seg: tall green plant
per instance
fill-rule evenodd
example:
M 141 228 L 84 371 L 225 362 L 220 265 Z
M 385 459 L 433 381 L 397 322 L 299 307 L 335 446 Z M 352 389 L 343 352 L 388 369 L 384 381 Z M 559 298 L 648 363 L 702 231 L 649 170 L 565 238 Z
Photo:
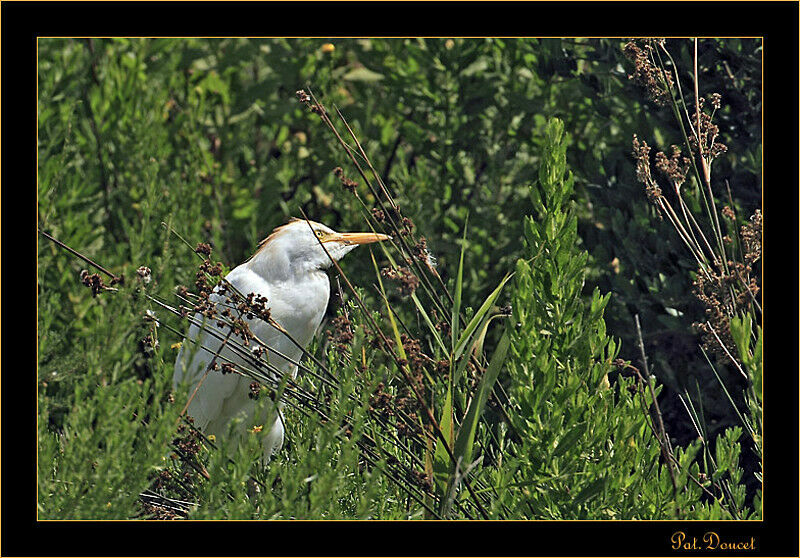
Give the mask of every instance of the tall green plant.
M 524 219 L 527 258 L 518 260 L 512 297 L 514 327 L 511 333 L 511 356 L 508 367 L 511 383 L 509 393 L 518 410 L 511 414 L 519 439 L 516 443 L 515 476 L 505 480 L 522 492 L 511 504 L 521 516 L 548 519 L 594 519 L 673 518 L 685 516 L 692 509 L 704 509 L 700 502 L 701 487 L 689 479 L 698 473 L 689 466 L 699 447 L 695 445 L 670 457 L 670 463 L 659 463 L 660 446 L 647 409 L 661 387 L 643 385 L 655 379 L 616 373 L 614 366 L 619 347 L 606 333 L 603 312 L 610 295 L 602 295 L 596 288 L 588 301 L 582 297 L 587 253 L 578 248 L 577 221 L 570 199 L 573 192 L 573 177 L 566 167 L 566 142 L 563 123 L 555 118 L 548 123 L 538 183 L 530 191 L 538 215 Z M 712 512 L 724 516 L 724 510 L 715 505 Z

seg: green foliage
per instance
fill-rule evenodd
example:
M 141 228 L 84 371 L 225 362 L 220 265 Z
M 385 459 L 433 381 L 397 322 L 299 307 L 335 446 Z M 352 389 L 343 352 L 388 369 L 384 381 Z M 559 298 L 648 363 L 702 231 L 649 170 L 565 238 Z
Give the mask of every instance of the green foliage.
M 701 488 L 689 482 L 689 474 L 697 478 L 696 444 L 676 452 L 677 477 L 674 482 L 666 464 L 659 465 L 660 448 L 637 397 L 642 386 L 620 374 L 612 384 L 609 379 L 619 346 L 606 333 L 603 314 L 610 295 L 602 296 L 596 288 L 588 302 L 581 297 L 585 275 L 586 252 L 578 248 L 575 213 L 570 200 L 574 178 L 566 167 L 566 140 L 562 121 L 555 119 L 548 124 L 544 154 L 537 184 L 531 190 L 537 214 L 525 220 L 527 259 L 518 260 L 512 301 L 516 325 L 512 330 L 512 350 L 508 367 L 511 383 L 509 391 L 520 411 L 512 414 L 514 429 L 519 435 L 515 467 L 524 496 L 514 503 L 520 516 L 554 519 L 571 518 L 596 519 L 678 518 L 694 509 L 707 517 L 731 517 L 717 501 L 712 506 L 698 505 Z M 736 509 L 742 510 L 744 493 L 738 461 L 737 431 L 718 441 L 718 474 L 729 472 L 732 496 Z
M 380 466 L 368 467 L 361 459 L 356 443 L 364 432 L 366 407 L 365 401 L 354 401 L 347 396 L 355 390 L 351 381 L 334 392 L 328 392 L 330 419 L 323 423 L 294 408 L 287 409 L 285 416 L 289 446 L 276 458 L 281 466 L 265 466 L 258 461 L 254 467 L 252 456 L 261 454 L 261 443 L 251 431 L 243 444 L 235 444 L 227 451 L 209 452 L 207 466 L 211 480 L 202 484 L 197 498 L 201 504 L 191 515 L 191 519 L 368 519 L 379 513 L 386 517 L 402 519 L 404 515 L 391 488 L 385 486 L 387 482 L 380 474 Z M 342 436 L 342 422 L 346 416 L 350 425 L 348 436 Z M 355 378 L 353 366 L 340 369 L 346 377 Z M 378 502 L 378 494 L 388 497 L 388 501 Z M 361 352 L 357 342 L 352 350 Z
M 67 410 L 63 422 L 55 415 L 49 398 L 39 396 L 38 507 L 39 519 L 117 519 L 136 510 L 139 491 L 147 489 L 150 474 L 161 465 L 164 449 L 172 433 L 179 409 L 162 399 L 166 389 L 164 380 L 155 377 L 145 381 L 129 379 L 112 384 L 94 374 L 87 374 L 74 385 L 74 407 Z M 53 422 L 62 422 L 61 428 L 53 429 Z
M 520 412 L 514 414 L 514 428 L 521 438 L 516 453 L 524 497 L 515 503 L 519 515 L 553 519 L 567 518 L 622 519 L 663 516 L 670 494 L 652 490 L 648 477 L 663 475 L 657 464 L 659 451 L 630 387 L 636 384 L 620 375 L 612 387 L 608 379 L 619 348 L 606 332 L 602 314 L 610 295 L 602 296 L 596 288 L 588 304 L 582 299 L 587 253 L 577 248 L 576 217 L 570 201 L 574 180 L 566 168 L 566 140 L 562 121 L 553 120 L 548 124 L 538 183 L 530 189 L 537 216 L 525 218 L 526 258 L 517 262 L 512 304 L 515 326 L 511 331 L 511 357 L 508 367 L 511 383 L 509 391 Z M 644 463 L 651 469 L 647 473 L 639 471 Z
M 301 383 L 323 407 L 286 406 L 287 445 L 268 467 L 257 462 L 257 434 L 229 452 L 203 441 L 198 457 L 211 478 L 192 481 L 192 507 L 191 518 L 364 518 L 483 517 L 510 518 L 625 518 L 720 517 L 721 507 L 742 509 L 736 431 L 705 447 L 687 442 L 675 452 L 680 475 L 712 474 L 703 458 L 714 457 L 730 495 L 711 498 L 686 476 L 676 496 L 647 422 L 635 381 L 610 365 L 621 349 L 611 332 L 632 351 L 630 308 L 641 313 L 645 329 L 683 338 L 697 306 L 689 301 L 691 261 L 653 218 L 629 161 L 630 134 L 644 129 L 669 142 L 679 134 L 669 118 L 631 88 L 620 40 L 338 39 L 333 50 L 318 39 L 40 39 L 38 67 L 38 226 L 126 280 L 93 297 L 78 278 L 81 270 L 96 271 L 40 236 L 38 251 L 39 518 L 130 518 L 142 515 L 137 495 L 165 470 L 184 475 L 170 448 L 187 394 L 170 391 L 172 367 L 186 323 L 154 302 L 175 303 L 175 286 L 193 284 L 198 261 L 172 230 L 190 243 L 208 242 L 227 270 L 245 260 L 264 235 L 300 210 L 340 230 L 361 230 L 377 198 L 359 182 L 358 198 L 343 190 L 331 171 L 347 162 L 338 144 L 294 95 L 308 86 L 334 115 L 337 107 L 346 117 L 393 198 L 438 260 L 437 272 L 454 297 L 449 300 L 432 274 L 433 295 L 424 285 L 405 298 L 378 271 L 403 261 L 383 245 L 372 261 L 360 250 L 341 263 L 367 311 L 352 302 L 356 295 L 342 288 L 354 338 L 345 348 L 322 335 L 305 364 L 319 375 L 323 364 L 337 376 L 335 387 L 301 373 Z M 736 214 L 749 214 L 760 185 L 759 47 L 755 41 L 703 41 L 700 68 L 714 77 L 709 90 L 727 88 L 725 63 L 732 67 L 731 104 L 715 116 L 729 135 L 730 159 L 715 170 L 720 180 L 738 173 L 731 185 Z M 381 346 L 376 324 L 406 359 L 418 340 L 425 400 L 443 437 L 406 390 L 404 370 Z M 653 344 L 654 373 L 669 386 L 693 386 L 700 356 L 673 358 L 669 343 Z M 746 373 L 761 386 L 761 329 L 753 322 L 731 324 Z M 395 399 L 409 398 L 408 435 L 395 433 L 399 414 L 377 419 L 372 405 L 380 389 Z M 706 408 L 730 405 L 710 371 L 702 386 Z M 153 271 L 148 284 L 136 272 L 141 265 Z M 686 46 L 675 52 L 685 73 Z M 512 297 L 512 319 L 499 310 Z M 749 397 L 750 419 L 761 402 Z M 550 115 L 561 116 L 563 127 L 547 122 Z M 575 138 L 567 151 L 564 128 Z M 393 460 L 406 466 L 401 477 Z M 155 311 L 159 325 L 145 317 Z

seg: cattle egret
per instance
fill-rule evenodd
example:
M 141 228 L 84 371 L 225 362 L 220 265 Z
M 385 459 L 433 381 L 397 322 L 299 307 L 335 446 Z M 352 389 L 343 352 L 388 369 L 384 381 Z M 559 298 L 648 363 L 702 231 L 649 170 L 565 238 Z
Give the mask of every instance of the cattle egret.
M 329 302 L 330 284 L 325 270 L 359 245 L 386 240 L 388 236 L 375 233 L 339 233 L 319 223 L 293 218 L 289 223 L 277 228 L 264 240 L 251 258 L 231 271 L 225 278 L 244 296 L 254 293 L 255 297 L 266 297 L 271 318 L 287 331 L 298 344 L 305 348 L 312 339 L 322 320 Z M 214 435 L 218 441 L 224 438 L 234 417 L 243 419 L 236 430 L 240 437 L 248 429 L 261 429 L 264 457 L 268 460 L 283 444 L 284 428 L 282 415 L 279 410 L 272 425 L 265 425 L 250 394 L 251 378 L 238 374 L 222 374 L 220 370 L 207 371 L 214 355 L 219 351 L 218 364 L 228 362 L 254 368 L 253 361 L 245 359 L 228 345 L 218 351 L 231 329 L 225 324 L 218 324 L 216 319 L 206 319 L 202 328 L 203 314 L 197 313 L 176 358 L 173 383 L 176 387 L 183 382 L 188 383 L 190 400 L 186 413 L 194 419 L 194 424 L 207 435 Z M 243 316 L 253 334 L 268 347 L 297 363 L 303 353 L 292 340 L 269 323 L 257 317 L 250 319 Z M 262 357 L 282 373 L 296 377 L 298 366 L 270 351 Z M 208 299 L 217 304 L 219 313 L 226 307 L 226 300 L 217 287 Z M 228 343 L 242 340 L 231 334 Z

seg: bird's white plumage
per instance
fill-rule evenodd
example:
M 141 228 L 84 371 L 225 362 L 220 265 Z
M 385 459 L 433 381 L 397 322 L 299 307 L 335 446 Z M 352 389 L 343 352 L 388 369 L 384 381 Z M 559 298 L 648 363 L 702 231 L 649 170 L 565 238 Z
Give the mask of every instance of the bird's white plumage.
M 330 258 L 339 259 L 358 245 L 388 238 L 382 235 L 359 233 L 337 233 L 318 223 L 295 220 L 275 230 L 263 243 L 251 259 L 232 270 L 226 277 L 227 281 L 245 296 L 251 293 L 267 298 L 272 318 L 285 329 L 303 348 L 309 344 L 321 323 L 329 300 L 330 284 L 325 270 L 331 265 Z M 204 324 L 202 328 L 196 324 L 191 325 L 176 360 L 173 382 L 177 386 L 184 382 L 188 384 L 191 399 L 187 411 L 200 429 L 222 440 L 228 432 L 230 421 L 240 417 L 239 436 L 255 426 L 262 426 L 264 454 L 267 458 L 283 444 L 284 432 L 281 415 L 270 425 L 265 424 L 266 416 L 257 415 L 257 405 L 249 398 L 251 378 L 237 374 L 222 374 L 218 371 L 205 372 L 229 331 L 228 326 L 219 327 L 214 319 L 203 321 L 203 315 L 198 313 L 193 320 Z M 291 361 L 300 361 L 303 352 L 287 336 L 265 321 L 245 318 L 252 333 L 268 347 L 291 360 L 287 360 L 270 351 L 264 357 L 282 373 L 296 375 L 297 367 Z M 244 359 L 226 343 L 217 362 L 232 362 L 236 366 L 253 367 L 252 361 Z M 209 298 L 218 305 L 218 312 L 231 305 L 216 290 Z M 262 409 L 262 415 L 267 415 L 270 409 Z

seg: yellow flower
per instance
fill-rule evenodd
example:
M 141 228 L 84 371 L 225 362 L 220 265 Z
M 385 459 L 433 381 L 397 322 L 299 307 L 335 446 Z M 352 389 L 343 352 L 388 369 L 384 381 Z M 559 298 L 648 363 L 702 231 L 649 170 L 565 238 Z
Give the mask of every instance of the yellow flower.
M 170 347 L 172 349 L 180 349 L 182 346 L 182 342 L 175 342 L 177 343 L 173 343 Z
M 327 43 L 323 45 L 322 44 L 321 51 L 324 53 L 330 53 L 334 51 L 335 50 L 335 46 L 331 43 Z
M 255 434 L 261 432 L 263 429 L 263 425 L 256 425 L 258 426 L 254 426 L 253 429 L 252 429 L 248 431 Z

